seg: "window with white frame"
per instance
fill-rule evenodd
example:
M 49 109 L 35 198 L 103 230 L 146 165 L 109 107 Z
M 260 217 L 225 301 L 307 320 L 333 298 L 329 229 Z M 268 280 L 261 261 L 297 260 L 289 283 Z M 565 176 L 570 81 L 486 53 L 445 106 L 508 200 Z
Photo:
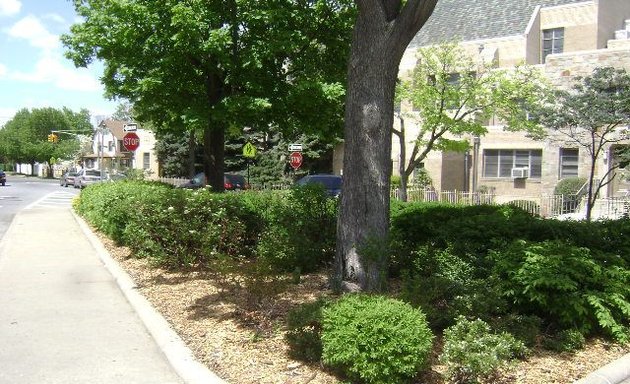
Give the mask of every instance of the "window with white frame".
M 555 28 L 553 29 L 549 29 L 543 30 L 542 41 L 542 63 L 545 63 L 546 58 L 548 54 L 563 53 L 564 37 L 564 28 Z
M 147 170 L 148 169 L 150 168 L 150 153 L 146 152 L 144 153 L 143 154 L 143 169 Z
M 560 148 L 559 175 L 560 179 L 578 176 L 578 171 L 579 149 L 575 148 Z
M 483 167 L 482 174 L 484 178 L 511 178 L 513 168 L 528 168 L 529 172 L 529 178 L 540 178 L 542 169 L 542 149 L 526 149 L 522 150 L 502 149 L 485 149 L 483 152 Z

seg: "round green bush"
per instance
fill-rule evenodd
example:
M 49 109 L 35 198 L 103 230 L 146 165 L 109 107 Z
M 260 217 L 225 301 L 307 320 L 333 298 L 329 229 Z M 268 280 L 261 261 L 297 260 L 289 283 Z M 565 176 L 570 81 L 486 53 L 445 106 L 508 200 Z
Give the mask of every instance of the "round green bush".
M 551 336 L 545 337 L 543 340 L 543 347 L 549 350 L 560 352 L 573 352 L 584 348 L 586 341 L 584 336 L 578 329 L 565 329 Z
M 385 297 L 360 294 L 356 295 L 347 295 L 323 310 L 322 339 L 323 348 L 322 359 L 325 364 L 339 370 L 353 380 L 366 383 L 380 384 L 405 382 L 413 378 L 426 363 L 431 352 L 433 336 L 426 320 L 424 313 L 403 302 Z
M 576 195 L 580 189 L 586 182 L 586 178 L 576 177 L 572 177 L 570 178 L 566 178 L 559 181 L 554 190 L 554 194 L 559 195 Z
M 479 319 L 469 320 L 460 315 L 453 326 L 444 331 L 444 347 L 439 359 L 446 367 L 446 376 L 451 383 L 462 384 L 476 384 L 482 382 L 492 382 L 493 377 L 498 374 L 500 368 L 504 366 L 515 357 L 523 356 L 526 351 L 525 345 L 508 333 L 494 334 L 487 323 Z

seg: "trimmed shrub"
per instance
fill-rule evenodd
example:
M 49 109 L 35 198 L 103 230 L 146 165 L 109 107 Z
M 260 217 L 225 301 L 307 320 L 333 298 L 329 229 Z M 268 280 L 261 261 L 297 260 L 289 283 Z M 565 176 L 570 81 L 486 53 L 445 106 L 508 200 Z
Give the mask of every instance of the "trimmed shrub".
M 441 330 L 453 324 L 454 319 L 460 314 L 476 316 L 487 316 L 499 312 L 506 307 L 499 295 L 494 295 L 486 279 L 481 280 L 474 278 L 475 271 L 470 262 L 454 254 L 451 248 L 443 249 L 436 249 L 429 246 L 423 246 L 414 255 L 412 270 L 402 271 L 401 299 L 425 311 L 432 329 Z
M 498 374 L 500 368 L 504 367 L 510 360 L 523 355 L 526 351 L 524 344 L 507 333 L 493 334 L 489 325 L 480 319 L 471 321 L 459 316 L 455 325 L 445 330 L 444 335 L 444 347 L 439 359 L 446 367 L 446 375 L 450 382 L 460 384 L 478 383 L 484 380 L 491 379 Z
M 584 348 L 586 341 L 584 335 L 579 330 L 573 329 L 566 329 L 568 330 L 563 330 L 554 335 L 543 338 L 543 347 L 550 350 L 558 352 L 573 352 Z
M 283 199 L 275 200 L 268 204 L 264 213 L 258 214 L 265 219 L 265 228 L 258 242 L 257 249 L 259 260 L 269 266 L 272 270 L 280 272 L 292 272 L 297 270 L 303 273 L 311 272 L 333 261 L 334 257 L 336 240 L 335 234 L 336 228 L 337 200 L 327 196 L 323 187 L 319 185 L 307 185 L 291 189 Z
M 308 362 L 316 362 L 321 360 L 322 354 L 322 343 L 321 339 L 323 314 L 322 311 L 330 302 L 328 300 L 320 299 L 315 302 L 304 304 L 290 311 L 287 318 L 287 324 L 288 330 L 285 335 L 285 339 L 289 347 L 289 354 L 292 358 Z
M 157 206 L 171 195 L 173 190 L 171 186 L 157 182 L 129 181 L 122 181 L 114 183 L 100 183 L 90 186 L 82 191 L 75 208 L 88 222 L 107 235 L 119 245 L 128 245 L 123 238 L 125 230 L 132 223 L 138 222 L 140 218 L 145 218 L 143 212 Z
M 139 250 L 163 265 L 174 267 L 183 266 L 204 265 L 219 257 L 227 256 L 231 258 L 250 257 L 257 235 L 255 214 L 242 204 L 240 199 L 231 193 L 218 194 L 203 190 L 194 191 L 186 190 L 173 190 L 172 195 L 164 197 L 162 201 L 151 206 L 143 213 L 145 218 L 134 227 L 128 227 L 126 234 L 130 244 L 138 244 L 143 248 Z
M 480 205 L 476 206 L 458 206 L 439 203 L 409 203 L 405 205 L 396 204 L 391 216 L 392 261 L 391 265 L 392 273 L 398 274 L 402 271 L 411 269 L 414 262 L 414 253 L 422 246 L 429 245 L 437 249 L 451 248 L 451 252 L 469 262 L 475 270 L 475 275 L 485 276 L 489 265 L 485 256 L 487 252 L 515 239 L 528 238 L 533 234 L 538 234 L 537 228 L 542 220 L 517 207 L 507 205 L 503 206 Z
M 561 329 L 574 328 L 585 334 L 599 328 L 620 341 L 627 340 L 630 317 L 630 270 L 606 263 L 606 257 L 593 252 L 587 248 L 578 247 L 562 241 L 548 241 L 536 243 L 517 241 L 504 250 L 491 252 L 496 263 L 493 272 L 501 282 L 500 288 L 504 296 L 510 300 L 519 313 L 534 313 Z
M 379 296 L 355 295 L 346 295 L 335 303 L 324 309 L 322 338 L 323 346 L 323 361 L 326 365 L 339 369 L 351 379 L 367 383 L 384 384 L 405 382 L 413 378 L 426 363 L 430 354 L 433 336 L 422 312 L 400 301 Z
M 580 189 L 587 181 L 587 179 L 582 177 L 572 177 L 570 178 L 561 179 L 556 185 L 554 189 L 554 195 L 576 195 Z

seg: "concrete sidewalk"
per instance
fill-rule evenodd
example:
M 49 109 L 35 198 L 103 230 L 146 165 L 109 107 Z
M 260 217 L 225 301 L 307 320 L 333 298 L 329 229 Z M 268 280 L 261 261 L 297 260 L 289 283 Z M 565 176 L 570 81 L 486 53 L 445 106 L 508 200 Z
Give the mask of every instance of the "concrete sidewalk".
M 110 261 L 113 272 L 108 268 L 108 254 L 80 220 L 75 217 L 70 209 L 39 208 L 22 211 L 17 215 L 0 244 L 0 383 L 89 383 L 93 384 L 178 383 L 221 383 L 218 378 L 194 360 L 191 353 L 169 327 L 165 320 L 136 292 L 129 278 Z

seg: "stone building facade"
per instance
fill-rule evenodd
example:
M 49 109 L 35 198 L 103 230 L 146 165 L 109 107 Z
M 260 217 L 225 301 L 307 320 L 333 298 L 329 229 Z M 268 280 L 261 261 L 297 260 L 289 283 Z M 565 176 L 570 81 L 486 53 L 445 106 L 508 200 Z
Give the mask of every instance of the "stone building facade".
M 576 76 L 590 75 L 594 68 L 609 66 L 630 70 L 630 0 L 490 0 L 480 1 L 458 0 L 441 0 L 431 18 L 409 46 L 401 63 L 400 72 L 403 77 L 415 65 L 418 48 L 456 39 L 470 55 L 500 68 L 509 68 L 522 63 L 538 67 L 554 86 L 569 88 Z M 431 152 L 423 165 L 438 190 L 476 191 L 486 189 L 492 190 L 508 199 L 552 193 L 560 179 L 576 175 L 582 177 L 588 176 L 588 159 L 584 150 L 552 138 L 542 141 L 530 140 L 522 133 L 504 131 L 500 123 L 491 121 L 486 135 L 470 139 L 471 150 L 467 154 Z M 509 159 L 511 155 L 514 168 L 527 164 L 528 176 L 524 178 L 491 174 L 492 159 Z M 612 149 L 608 148 L 606 154 L 598 163 L 597 173 L 602 176 L 614 161 Z M 630 187 L 618 177 L 608 188 L 606 195 L 613 196 Z M 393 171 L 397 174 L 400 144 L 394 135 L 392 153 Z M 411 141 L 415 139 L 413 122 L 406 121 L 407 138 Z M 413 142 L 407 142 L 407 153 L 411 152 Z

